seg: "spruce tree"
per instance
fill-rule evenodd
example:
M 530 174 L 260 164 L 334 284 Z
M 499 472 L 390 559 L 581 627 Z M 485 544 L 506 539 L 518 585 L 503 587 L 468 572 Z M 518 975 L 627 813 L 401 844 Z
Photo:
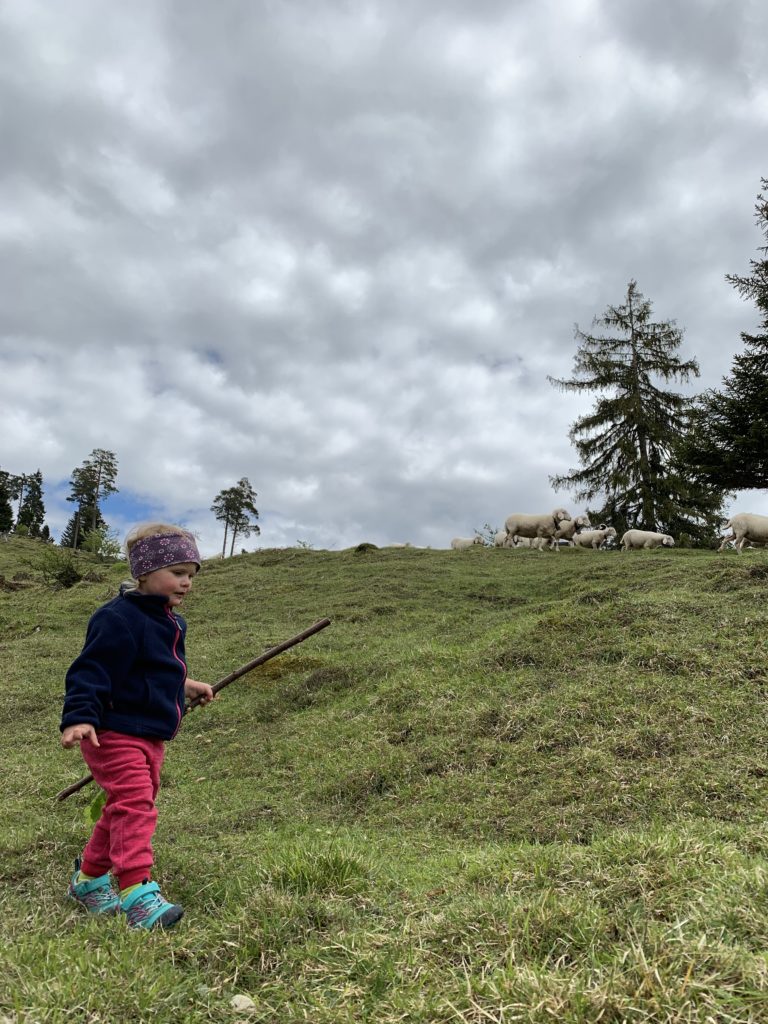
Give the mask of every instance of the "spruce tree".
M 681 361 L 677 354 L 683 333 L 672 320 L 653 322 L 651 302 L 642 295 L 632 279 L 621 306 L 611 306 L 592 323 L 607 333 L 591 334 L 574 330 L 579 343 L 574 364 L 574 376 L 568 380 L 548 378 L 560 390 L 599 393 L 592 412 L 576 420 L 569 433 L 582 468 L 549 479 L 554 489 L 571 488 L 579 501 L 602 497 L 603 506 L 590 514 L 597 520 L 609 522 L 620 532 L 633 527 L 686 534 L 697 543 L 715 534 L 724 494 L 683 473 L 675 460 L 674 447 L 676 439 L 689 428 L 690 400 L 678 393 L 664 389 L 656 382 L 686 381 L 700 372 L 696 360 Z
M 94 449 L 88 459 L 79 467 L 74 470 L 70 481 L 71 492 L 66 500 L 77 504 L 79 513 L 73 516 L 65 531 L 66 536 L 71 537 L 70 547 L 80 547 L 86 533 L 106 525 L 101 515 L 99 501 L 118 491 L 115 482 L 117 471 L 117 459 L 114 453 L 103 449 Z
M 13 510 L 11 502 L 10 474 L 4 471 L 0 470 L 0 533 L 7 533 L 12 530 L 14 521 L 13 516 Z
M 81 549 L 87 537 L 91 531 L 90 525 L 93 520 L 93 508 L 87 503 L 79 507 L 71 516 L 61 535 L 59 542 L 60 546 Z M 107 529 L 107 525 L 101 514 L 100 510 L 96 509 L 96 530 Z
M 732 491 L 768 487 L 768 179 L 761 179 L 762 191 L 756 202 L 756 220 L 765 237 L 767 245 L 757 247 L 763 258 L 751 260 L 749 275 L 727 275 L 726 280 L 733 285 L 742 297 L 756 302 L 761 323 L 756 333 L 741 332 L 745 350 L 734 357 L 730 374 L 723 378 L 722 389 L 710 389 L 700 398 L 695 411 L 694 429 L 681 444 L 679 455 L 699 470 L 711 483 Z
M 226 555 L 228 533 L 230 537 L 230 557 L 233 553 L 235 541 L 238 535 L 248 536 L 252 533 L 260 534 L 260 529 L 255 520 L 260 516 L 255 506 L 256 493 L 246 477 L 240 479 L 235 486 L 224 489 L 215 496 L 211 509 L 219 521 L 224 523 L 224 537 L 222 551 L 222 558 Z
M 26 484 L 23 498 L 17 518 L 17 527 L 21 525 L 27 528 L 29 537 L 38 538 L 40 534 L 45 516 L 45 508 L 42 495 L 42 488 L 43 480 L 41 471 L 38 469 L 35 473 L 26 477 Z

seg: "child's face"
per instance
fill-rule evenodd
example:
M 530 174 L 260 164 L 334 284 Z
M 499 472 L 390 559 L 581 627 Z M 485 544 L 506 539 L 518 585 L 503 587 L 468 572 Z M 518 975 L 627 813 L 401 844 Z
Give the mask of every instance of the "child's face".
M 191 587 L 193 579 L 197 572 L 197 566 L 193 563 L 178 563 L 154 571 L 140 578 L 138 588 L 141 594 L 163 596 L 171 608 L 180 605 Z

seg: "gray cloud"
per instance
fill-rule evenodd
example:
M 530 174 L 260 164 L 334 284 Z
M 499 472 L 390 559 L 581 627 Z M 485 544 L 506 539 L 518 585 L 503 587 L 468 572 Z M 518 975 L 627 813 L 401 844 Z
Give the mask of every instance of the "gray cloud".
M 757 51 L 768 17 L 756 0 L 733 10 L 702 0 L 668 4 L 485 4 L 471 14 L 464 4 L 312 4 L 138 2 L 102 18 L 95 0 L 71 0 L 64 7 L 32 2 L 0 11 L 0 430 L 3 467 L 44 470 L 54 525 L 68 515 L 62 483 L 94 446 L 113 448 L 120 457 L 120 486 L 164 514 L 185 518 L 215 551 L 218 532 L 207 507 L 216 491 L 246 474 L 259 492 L 264 544 L 294 543 L 297 537 L 323 547 L 402 539 L 436 546 L 519 508 L 548 508 L 569 498 L 552 494 L 547 477 L 574 465 L 566 431 L 590 400 L 557 394 L 545 380 L 571 372 L 574 322 L 585 328 L 635 277 L 660 318 L 676 318 L 703 371 L 696 388 L 717 384 L 757 316 L 723 278 L 746 268 L 761 239 L 753 223 L 753 200 L 766 169 L 760 143 L 768 121 L 768 80 Z M 766 496 L 747 497 L 756 511 Z

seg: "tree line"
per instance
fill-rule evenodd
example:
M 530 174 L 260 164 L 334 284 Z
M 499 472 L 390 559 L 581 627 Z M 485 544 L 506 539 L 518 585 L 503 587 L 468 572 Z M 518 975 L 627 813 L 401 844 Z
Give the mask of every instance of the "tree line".
M 43 500 L 43 477 L 39 469 L 32 473 L 16 474 L 0 469 L 0 534 L 13 532 L 47 541 L 50 537 L 50 531 L 45 521 L 45 508 Z
M 70 482 L 70 492 L 66 500 L 74 503 L 76 507 L 59 540 L 61 547 L 84 548 L 98 554 L 114 553 L 115 542 L 101 513 L 100 502 L 110 494 L 116 492 L 117 459 L 114 453 L 103 449 L 94 449 L 82 465 L 73 470 Z M 12 533 L 48 542 L 52 539 L 48 525 L 44 522 L 46 513 L 43 497 L 43 476 L 39 469 L 32 473 L 17 474 L 0 469 L 0 533 Z
M 95 554 L 116 556 L 120 550 L 120 544 L 103 517 L 102 502 L 112 494 L 117 493 L 118 460 L 114 452 L 97 447 L 71 474 L 67 499 L 75 507 L 59 539 L 60 547 L 87 550 Z M 44 523 L 43 478 L 40 470 L 27 474 L 15 474 L 0 469 L 0 534 L 13 532 L 17 535 L 50 541 L 50 528 Z M 234 554 L 236 539 L 261 533 L 257 522 L 259 514 L 255 504 L 256 494 L 247 477 L 243 477 L 233 486 L 222 490 L 214 498 L 211 510 L 224 528 L 222 556 Z
M 768 197 L 768 179 L 762 179 L 756 206 L 756 220 L 767 244 L 757 248 L 761 258 L 751 260 L 749 274 L 725 276 L 743 298 L 755 301 L 761 323 L 755 334 L 741 332 L 744 351 L 736 355 L 721 387 L 690 398 L 662 386 L 671 382 L 685 382 L 700 375 L 696 359 L 681 360 L 678 353 L 684 335 L 673 320 L 654 321 L 651 305 L 631 279 L 621 303 L 610 307 L 593 321 L 594 334 L 574 329 L 578 345 L 571 378 L 547 378 L 562 391 L 598 393 L 592 411 L 573 422 L 569 434 L 581 466 L 549 479 L 554 489 L 573 489 L 577 500 L 602 502 L 597 508 L 587 510 L 593 520 L 610 522 L 620 533 L 634 527 L 670 533 L 691 545 L 708 544 L 720 530 L 724 501 L 737 490 L 768 488 Z

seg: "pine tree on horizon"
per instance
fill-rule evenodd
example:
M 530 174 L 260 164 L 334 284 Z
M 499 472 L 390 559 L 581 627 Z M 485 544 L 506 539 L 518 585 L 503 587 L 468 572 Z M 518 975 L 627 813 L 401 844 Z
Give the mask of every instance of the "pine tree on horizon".
M 80 550 L 91 530 L 90 525 L 93 519 L 93 509 L 86 504 L 74 511 L 61 534 L 59 541 L 59 546 L 73 548 Z M 96 511 L 96 529 L 108 529 L 107 524 L 101 514 L 100 510 Z M 82 523 L 86 524 L 84 529 Z
M 700 374 L 696 359 L 682 361 L 677 354 L 684 333 L 672 320 L 652 321 L 652 305 L 630 280 L 622 305 L 608 307 L 603 316 L 594 318 L 592 326 L 602 328 L 604 333 L 590 334 L 574 328 L 578 344 L 572 379 L 547 378 L 562 391 L 598 393 L 592 412 L 575 420 L 568 434 L 583 467 L 549 479 L 554 489 L 573 489 L 577 500 L 602 499 L 602 507 L 591 513 L 596 519 L 613 524 L 618 532 L 634 527 L 686 535 L 693 541 L 703 541 L 715 534 L 724 498 L 722 491 L 682 472 L 674 451 L 677 439 L 689 430 L 691 399 L 656 385 L 655 380 L 684 382 Z
M 763 178 L 755 209 L 755 219 L 766 240 L 766 245 L 757 247 L 764 257 L 750 260 L 750 273 L 746 275 L 726 275 L 726 280 L 746 299 L 754 301 L 759 311 L 760 323 L 756 333 L 740 332 L 745 350 L 734 356 L 730 373 L 723 378 L 721 389 L 710 389 L 701 396 L 694 411 L 694 428 L 681 446 L 681 455 L 713 484 L 732 491 L 768 488 L 768 178 Z
M 69 545 L 62 546 L 80 547 L 86 533 L 106 525 L 101 515 L 100 500 L 118 491 L 115 482 L 117 474 L 117 459 L 114 453 L 103 449 L 94 449 L 81 466 L 73 470 L 70 482 L 71 493 L 66 500 L 77 504 L 79 514 L 74 515 L 67 527 L 67 536 L 71 524 L 73 524 Z
M 255 506 L 256 493 L 247 477 L 242 477 L 235 486 L 224 489 L 215 496 L 211 509 L 219 521 L 224 523 L 224 537 L 221 558 L 225 557 L 228 535 L 230 539 L 230 558 L 233 554 L 235 541 L 238 535 L 249 536 L 253 533 L 260 534 L 260 529 L 255 520 L 260 516 Z
M 26 477 L 26 485 L 22 502 L 17 516 L 16 527 L 23 526 L 27 528 L 28 536 L 34 538 L 40 537 L 40 533 L 45 519 L 45 508 L 42 493 L 43 477 L 39 468 L 36 472 Z
M 0 533 L 7 533 L 11 531 L 14 525 L 13 508 L 11 503 L 10 474 L 4 471 L 0 470 Z

